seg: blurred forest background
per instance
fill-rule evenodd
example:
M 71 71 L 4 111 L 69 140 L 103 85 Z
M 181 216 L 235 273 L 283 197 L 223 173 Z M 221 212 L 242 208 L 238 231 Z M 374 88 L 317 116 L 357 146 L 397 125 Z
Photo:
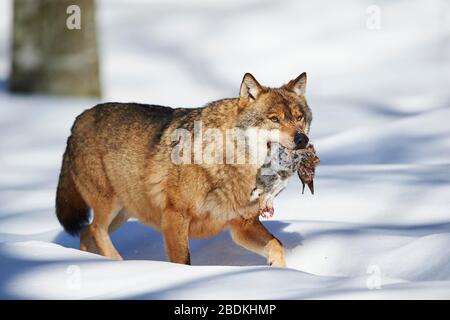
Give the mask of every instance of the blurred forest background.
M 13 7 L 13 26 L 11 76 L 9 82 L 10 91 L 14 92 L 71 95 L 100 96 L 99 66 L 97 44 L 96 13 L 94 0 L 81 0 L 76 2 L 68 0 L 15 0 Z
M 269 85 L 277 85 L 304 71 L 309 71 L 312 92 L 328 98 L 337 95 L 363 99 L 376 90 L 379 99 L 411 99 L 442 95 L 440 83 L 448 79 L 450 49 L 449 4 L 446 0 L 417 1 L 357 1 L 347 0 L 335 5 L 323 0 L 312 3 L 292 0 L 277 1 L 263 0 L 210 2 L 201 0 L 181 1 L 154 1 L 36 0 L 8 0 L 2 2 L 1 56 L 2 74 L 12 92 L 73 95 L 100 96 L 102 86 L 105 90 L 104 96 L 127 96 L 124 91 L 132 89 L 135 99 L 148 98 L 152 92 L 155 102 L 166 100 L 173 78 L 182 83 L 176 96 L 198 96 L 193 101 L 206 101 L 226 95 L 235 95 L 241 76 L 249 70 Z M 168 102 L 179 100 L 172 97 Z

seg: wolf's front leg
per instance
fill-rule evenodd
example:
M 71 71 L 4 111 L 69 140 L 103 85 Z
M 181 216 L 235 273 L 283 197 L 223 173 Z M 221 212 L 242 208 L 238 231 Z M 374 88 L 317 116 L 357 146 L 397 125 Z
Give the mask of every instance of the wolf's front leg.
M 267 258 L 267 263 L 272 266 L 286 267 L 284 249 L 280 241 L 271 234 L 258 219 L 258 216 L 250 219 L 235 219 L 230 224 L 230 228 L 232 239 L 238 244 L 249 250 L 261 255 Z
M 179 213 L 171 210 L 165 210 L 163 214 L 161 227 L 163 235 L 166 252 L 170 262 L 185 264 L 190 264 L 189 241 L 189 226 L 190 220 L 186 217 Z

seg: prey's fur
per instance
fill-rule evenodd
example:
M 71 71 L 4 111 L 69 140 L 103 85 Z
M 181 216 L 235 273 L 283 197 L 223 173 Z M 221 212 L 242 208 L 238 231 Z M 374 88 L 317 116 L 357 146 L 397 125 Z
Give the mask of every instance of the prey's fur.
M 272 216 L 274 212 L 273 202 L 275 198 L 287 185 L 289 178 L 296 173 L 297 173 L 303 185 L 303 190 L 306 183 L 314 195 L 313 180 L 315 172 L 315 168 L 320 162 L 315 152 L 313 145 L 308 145 L 306 149 L 296 150 L 290 150 L 277 143 L 272 143 L 264 165 L 258 171 L 255 188 L 250 196 L 252 201 L 259 199 L 259 208 L 261 216 L 268 218 Z

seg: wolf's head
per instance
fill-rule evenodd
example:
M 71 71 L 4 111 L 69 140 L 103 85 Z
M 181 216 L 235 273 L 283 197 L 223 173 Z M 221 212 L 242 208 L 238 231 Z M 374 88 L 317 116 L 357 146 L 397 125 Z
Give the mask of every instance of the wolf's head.
M 242 81 L 239 100 L 240 110 L 237 123 L 238 127 L 256 127 L 260 129 L 271 130 L 277 130 L 279 135 L 279 143 L 289 149 L 301 149 L 306 147 L 309 140 L 308 135 L 310 126 L 312 119 L 312 114 L 305 98 L 305 92 L 307 76 L 303 73 L 295 79 L 290 81 L 279 88 L 269 88 L 261 85 L 250 73 L 246 73 Z

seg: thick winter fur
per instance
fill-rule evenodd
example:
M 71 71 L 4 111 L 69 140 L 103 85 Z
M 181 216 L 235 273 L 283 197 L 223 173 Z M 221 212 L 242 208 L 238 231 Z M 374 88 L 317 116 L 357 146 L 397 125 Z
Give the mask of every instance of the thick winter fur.
M 280 144 L 293 149 L 295 132 L 306 132 L 311 120 L 311 114 L 304 96 L 306 77 L 304 73 L 280 88 L 271 89 L 260 85 L 252 75 L 246 74 L 242 82 L 239 97 L 212 102 L 202 108 L 190 109 L 173 109 L 168 107 L 127 103 L 109 103 L 97 105 L 78 116 L 73 126 L 64 156 L 56 197 L 56 211 L 59 221 L 70 234 L 77 234 L 85 227 L 80 236 L 80 248 L 116 259 L 122 259 L 110 240 L 109 234 L 132 217 L 161 231 L 169 261 L 190 264 L 188 239 L 210 237 L 226 229 L 230 230 L 233 240 L 246 248 L 266 257 L 270 265 L 285 266 L 284 250 L 280 242 L 259 222 L 258 201 L 251 202 L 249 196 L 255 185 L 258 164 L 177 164 L 172 161 L 171 155 L 174 144 L 170 136 L 176 128 L 193 130 L 194 120 L 201 120 L 204 128 L 217 128 L 222 131 L 236 127 L 243 128 L 254 127 L 268 129 L 280 129 Z M 93 212 L 92 222 L 88 225 L 88 208 Z

